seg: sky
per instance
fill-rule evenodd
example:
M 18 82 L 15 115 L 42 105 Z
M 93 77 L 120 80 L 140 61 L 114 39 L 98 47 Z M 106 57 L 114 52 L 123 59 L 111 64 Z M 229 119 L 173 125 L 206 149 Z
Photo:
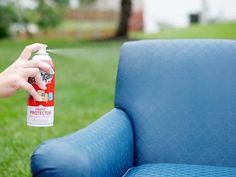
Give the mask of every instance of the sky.
M 158 32 L 158 23 L 168 23 L 173 25 L 177 27 L 186 27 L 189 23 L 188 14 L 192 13 L 196 13 L 202 10 L 202 0 L 144 0 L 144 27 L 146 32 Z M 236 20 L 236 0 L 207 0 L 207 17 L 211 19 L 226 20 Z

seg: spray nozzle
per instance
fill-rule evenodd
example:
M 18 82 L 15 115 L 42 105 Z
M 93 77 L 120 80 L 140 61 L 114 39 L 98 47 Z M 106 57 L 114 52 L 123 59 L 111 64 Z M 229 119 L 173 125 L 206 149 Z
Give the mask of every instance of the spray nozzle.
M 46 54 L 47 55 L 48 54 L 46 48 L 48 47 L 46 46 L 44 47 L 42 47 L 42 48 L 38 50 L 37 54 L 43 55 Z

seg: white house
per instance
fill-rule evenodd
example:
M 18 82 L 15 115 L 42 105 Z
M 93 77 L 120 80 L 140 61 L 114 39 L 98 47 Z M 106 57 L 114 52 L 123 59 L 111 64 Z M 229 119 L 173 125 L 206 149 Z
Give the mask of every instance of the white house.
M 198 13 L 202 14 L 201 20 L 203 23 L 210 19 L 214 19 L 219 21 L 236 20 L 236 0 L 144 0 L 143 12 L 144 20 L 144 32 L 149 33 L 158 32 L 160 23 L 169 24 L 176 27 L 185 27 L 189 25 L 189 14 Z

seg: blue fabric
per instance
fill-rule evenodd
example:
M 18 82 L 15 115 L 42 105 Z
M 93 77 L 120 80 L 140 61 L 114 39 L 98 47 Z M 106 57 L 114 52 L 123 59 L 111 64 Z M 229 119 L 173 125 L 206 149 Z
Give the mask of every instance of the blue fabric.
M 149 163 L 170 163 L 193 164 L 224 166 L 236 167 L 236 57 L 236 42 L 232 40 L 154 40 L 150 41 L 128 42 L 122 47 L 121 52 L 116 89 L 115 106 L 125 111 L 129 117 L 133 125 L 135 147 L 134 148 L 134 164 L 137 165 Z
M 236 168 L 222 167 L 208 166 L 198 165 L 194 165 L 174 164 L 146 164 L 131 169 L 123 176 L 126 177 L 235 177 L 236 175 Z
M 38 147 L 31 158 L 31 169 L 34 177 L 88 177 L 101 176 L 105 177 L 114 176 L 122 176 L 128 168 L 132 167 L 133 157 L 133 135 L 131 126 L 126 114 L 122 111 L 118 109 L 114 109 L 109 113 L 105 115 L 100 119 L 86 128 L 75 133 L 61 138 L 47 141 Z

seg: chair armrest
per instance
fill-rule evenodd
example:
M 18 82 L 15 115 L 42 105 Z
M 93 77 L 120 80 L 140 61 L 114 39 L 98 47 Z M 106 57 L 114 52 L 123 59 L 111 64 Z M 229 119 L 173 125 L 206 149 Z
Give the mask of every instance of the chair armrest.
M 130 122 L 126 114 L 121 110 L 115 108 L 110 112 L 106 114 L 92 124 L 87 127 L 67 136 L 47 141 L 43 143 L 36 149 L 31 158 L 31 170 L 34 177 L 58 177 L 103 176 L 120 176 L 125 173 L 126 170 L 132 166 L 133 162 L 133 134 Z

